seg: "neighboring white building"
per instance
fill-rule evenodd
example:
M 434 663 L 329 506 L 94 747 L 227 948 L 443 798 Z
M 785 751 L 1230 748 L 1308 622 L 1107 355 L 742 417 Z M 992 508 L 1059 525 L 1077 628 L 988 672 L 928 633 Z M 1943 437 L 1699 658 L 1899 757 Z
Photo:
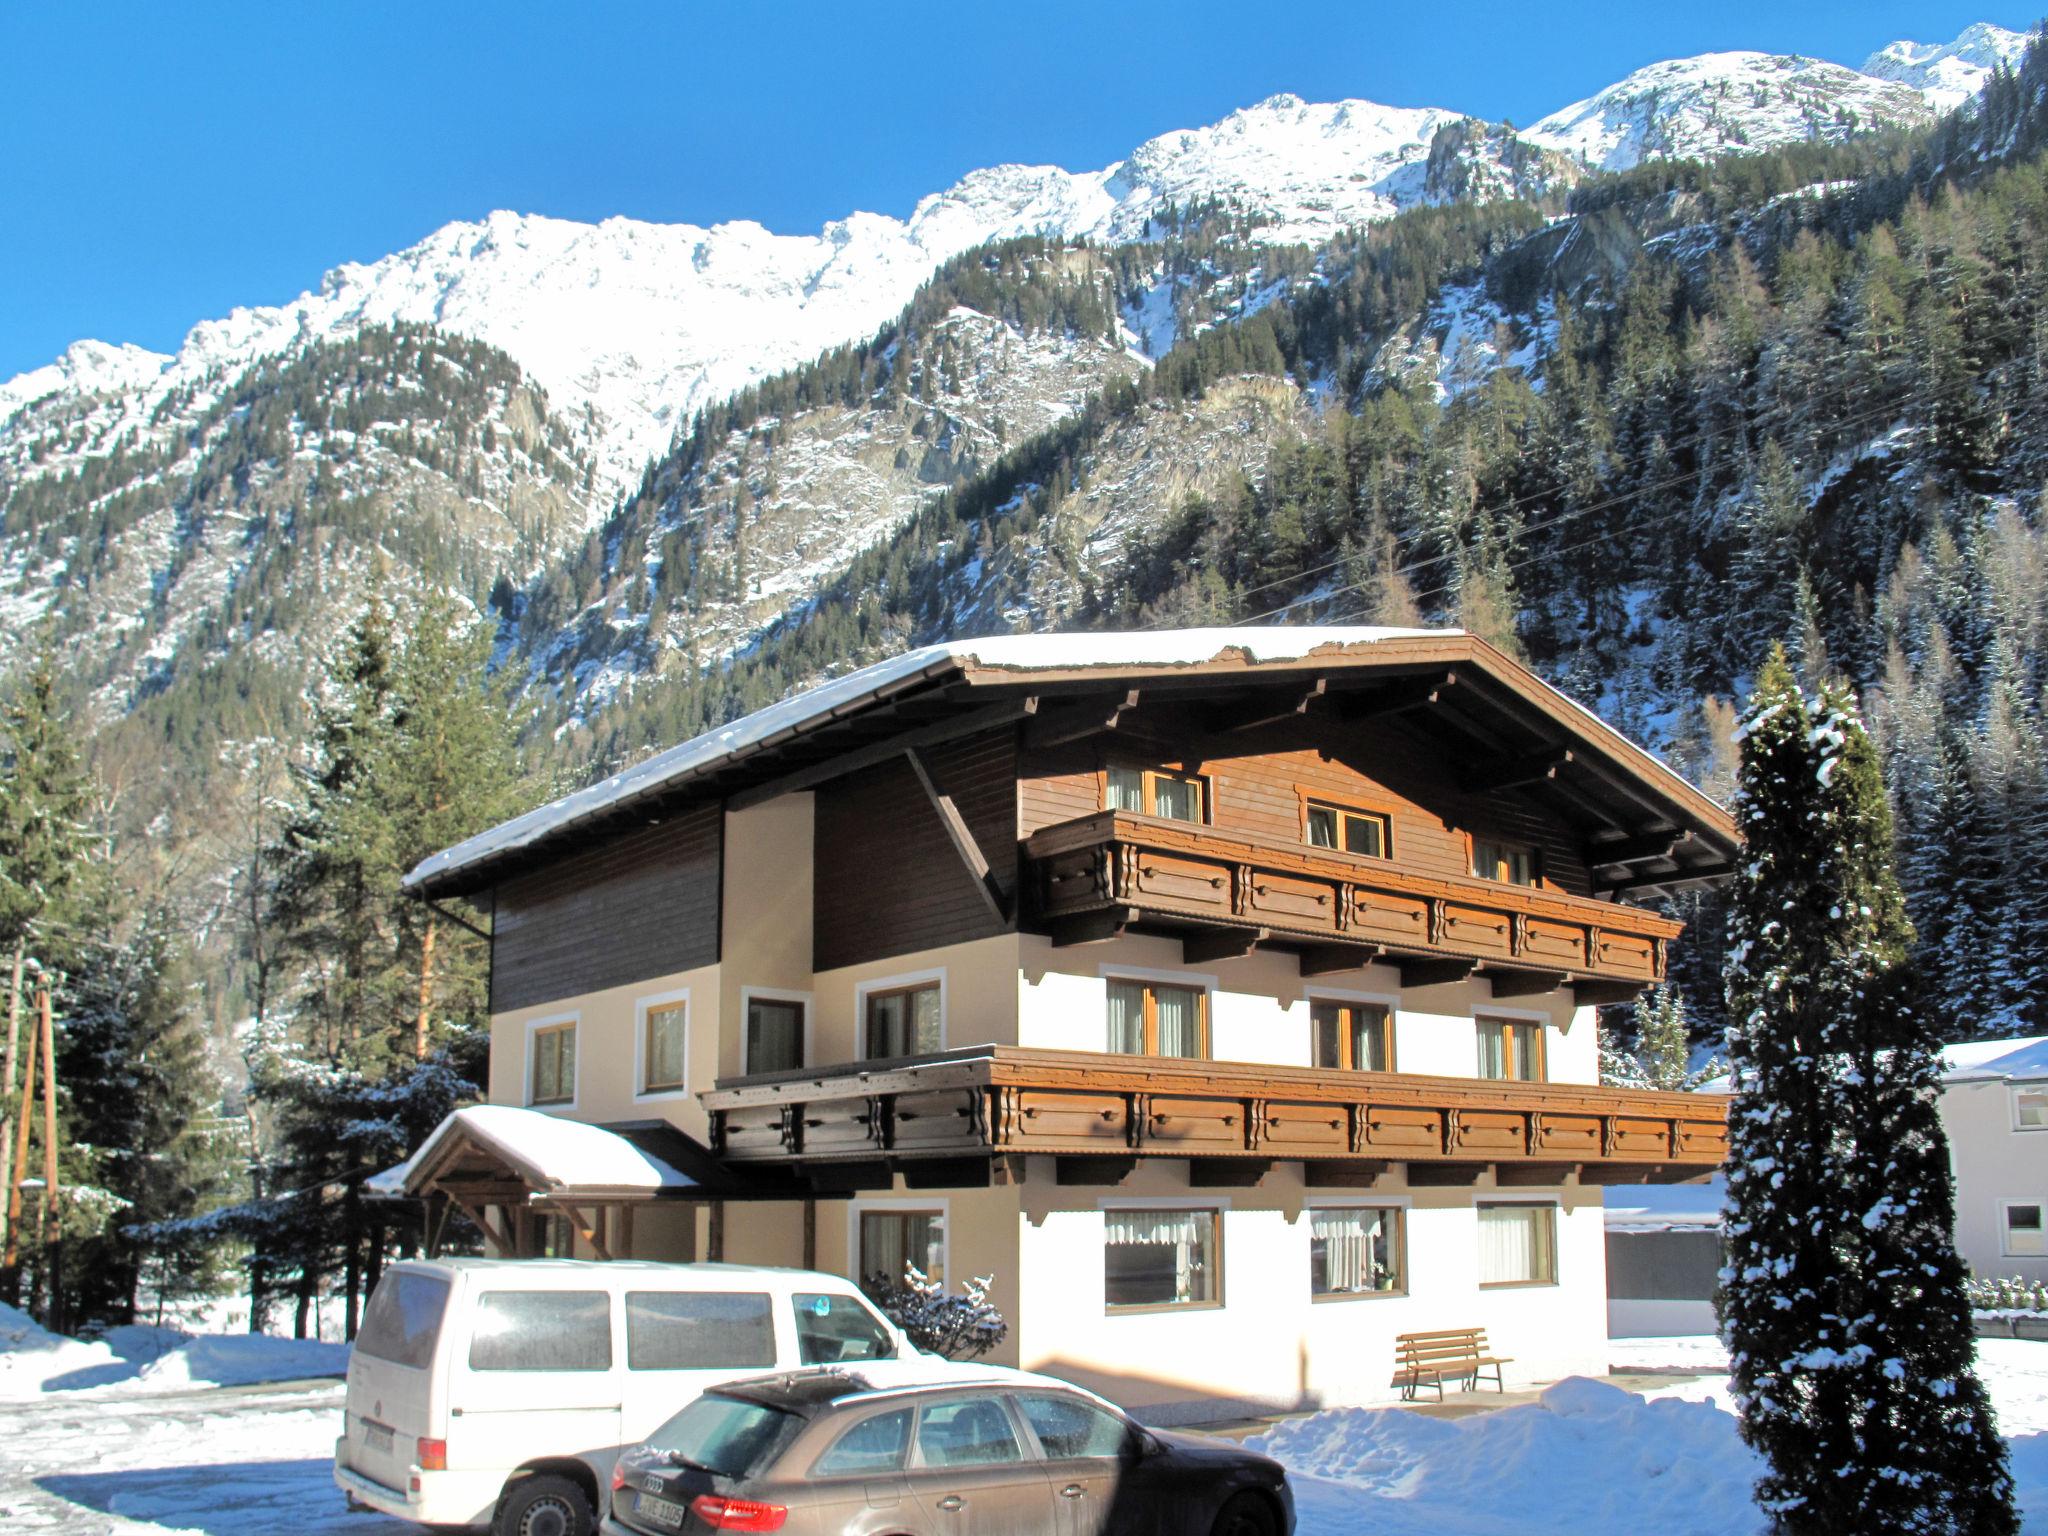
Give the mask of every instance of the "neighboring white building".
M 1956 1184 L 1956 1243 L 1972 1274 L 1984 1278 L 2015 1276 L 2032 1281 L 2048 1281 L 2048 1036 L 1960 1043 L 1945 1048 L 1941 1117 L 1949 1139 Z
M 1725 1178 L 1719 1175 L 1702 1184 L 1649 1185 L 1613 1193 L 1605 1209 L 1608 1337 L 1684 1337 L 1714 1333 L 1718 1327 L 1714 1304 L 1722 1258 L 1722 1208 L 1726 1192 Z

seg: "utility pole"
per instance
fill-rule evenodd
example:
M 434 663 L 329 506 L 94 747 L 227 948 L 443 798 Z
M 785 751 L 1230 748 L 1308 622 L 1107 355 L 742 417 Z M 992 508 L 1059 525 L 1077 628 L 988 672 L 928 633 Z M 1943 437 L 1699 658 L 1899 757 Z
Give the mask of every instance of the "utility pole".
M 61 1293 L 61 1230 L 55 1214 L 60 1191 L 57 1162 L 56 1091 L 52 1005 L 47 975 L 38 969 L 35 975 L 37 1015 L 24 1041 L 26 1053 L 6 1204 L 7 1224 L 4 1252 L 0 1252 L 0 1273 L 11 1303 L 20 1301 L 21 1235 L 24 1190 L 34 1109 L 39 1056 L 41 1069 L 45 1176 L 36 1227 L 36 1242 L 48 1256 L 50 1321 L 57 1324 Z
M 39 988 L 38 1001 L 43 1078 L 45 1180 L 43 1198 L 39 1209 L 38 1234 L 46 1255 L 48 1307 L 47 1326 L 54 1332 L 63 1332 L 66 1324 L 63 1302 L 63 1239 L 59 1205 L 60 1193 L 56 1115 L 56 1069 L 50 989 L 45 978 Z
M 20 1237 L 25 1169 L 28 1158 L 40 1035 L 39 1029 L 32 1025 L 25 1040 L 26 1060 L 23 1066 L 19 1112 L 14 1125 L 15 1134 L 8 1183 L 6 1235 L 4 1253 L 0 1253 L 0 1279 L 4 1284 L 9 1301 L 18 1305 L 20 1298 Z

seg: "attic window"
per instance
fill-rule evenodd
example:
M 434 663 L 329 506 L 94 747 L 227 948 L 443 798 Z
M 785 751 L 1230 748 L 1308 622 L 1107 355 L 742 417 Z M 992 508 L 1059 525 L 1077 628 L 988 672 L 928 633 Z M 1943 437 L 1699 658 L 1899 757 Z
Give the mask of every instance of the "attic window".
M 1527 845 L 1476 837 L 1473 841 L 1472 873 L 1478 878 L 1525 886 L 1533 886 L 1539 883 L 1539 871 L 1535 851 Z
M 1304 824 L 1305 841 L 1310 845 L 1378 858 L 1390 857 L 1390 823 L 1386 815 L 1328 802 L 1310 801 L 1305 805 Z
M 1146 769 L 1112 766 L 1105 771 L 1104 808 L 1198 823 L 1206 821 L 1206 782 L 1197 776 L 1160 769 Z

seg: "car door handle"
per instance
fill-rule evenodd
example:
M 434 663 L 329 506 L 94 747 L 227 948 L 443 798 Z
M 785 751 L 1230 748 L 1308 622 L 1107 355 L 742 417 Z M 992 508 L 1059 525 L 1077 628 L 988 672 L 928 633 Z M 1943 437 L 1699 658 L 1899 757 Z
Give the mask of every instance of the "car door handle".
M 964 1507 L 965 1500 L 958 1495 L 950 1495 L 938 1501 L 938 1508 L 950 1512 L 956 1511 Z
M 1062 1496 L 1069 1499 L 1077 1499 L 1083 1497 L 1085 1493 L 1084 1486 L 1076 1483 L 1068 1485 L 1060 1490 Z

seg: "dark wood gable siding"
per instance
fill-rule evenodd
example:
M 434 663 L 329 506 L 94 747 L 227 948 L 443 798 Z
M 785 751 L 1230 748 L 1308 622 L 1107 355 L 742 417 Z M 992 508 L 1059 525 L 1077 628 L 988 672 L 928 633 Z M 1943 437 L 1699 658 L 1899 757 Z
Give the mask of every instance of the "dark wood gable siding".
M 502 884 L 496 888 L 491 998 L 492 1012 L 508 1011 L 708 965 L 718 961 L 723 810 L 714 804 L 693 808 Z
M 821 971 L 1002 933 L 1015 925 L 994 919 L 907 761 L 900 758 L 822 786 L 815 800 L 814 969 Z M 939 791 L 952 797 L 983 852 L 1014 913 L 1017 884 L 1016 732 L 1010 728 L 924 750 L 923 757 Z

